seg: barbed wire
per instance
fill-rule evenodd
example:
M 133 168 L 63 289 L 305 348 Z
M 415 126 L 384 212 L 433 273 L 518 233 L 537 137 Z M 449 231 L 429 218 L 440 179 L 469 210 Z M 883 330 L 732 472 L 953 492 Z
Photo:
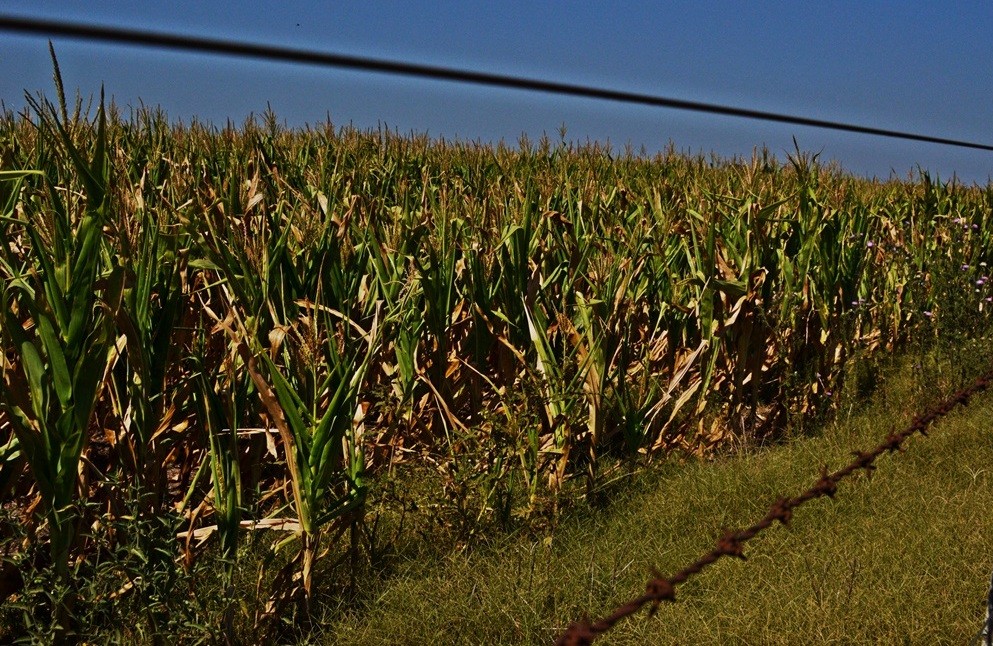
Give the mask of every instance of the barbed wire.
M 986 614 L 983 625 L 983 627 L 974 639 L 972 645 L 981 644 L 984 646 L 993 646 L 993 574 L 991 574 L 990 586 L 987 593 Z
M 795 508 L 823 496 L 833 498 L 841 481 L 862 470 L 870 475 L 876 467 L 874 462 L 881 455 L 901 450 L 904 442 L 917 432 L 926 437 L 928 427 L 960 405 L 966 404 L 972 396 L 989 388 L 993 380 L 993 370 L 976 379 L 973 384 L 957 392 L 942 403 L 917 418 L 904 430 L 890 433 L 878 446 L 866 452 L 854 451 L 855 460 L 837 471 L 829 474 L 827 466 L 823 467 L 819 479 L 808 489 L 793 498 L 781 498 L 772 504 L 766 514 L 757 522 L 743 529 L 727 532 L 718 539 L 714 548 L 668 578 L 654 572 L 645 593 L 614 609 L 611 613 L 596 621 L 583 620 L 572 623 L 556 641 L 557 646 L 585 646 L 593 643 L 596 638 L 611 629 L 620 621 L 637 613 L 645 606 L 649 606 L 649 616 L 653 616 L 662 602 L 676 601 L 675 588 L 722 558 L 731 556 L 745 561 L 744 544 L 775 524 L 789 525 Z M 993 610 L 993 598 L 990 603 Z
M 988 151 L 993 151 L 993 145 L 836 121 L 687 100 L 643 93 L 461 69 L 308 50 L 160 32 L 5 15 L 0 15 L 0 31 L 32 35 L 58 36 L 100 42 L 286 62 L 486 86 L 689 111 L 764 121 Z

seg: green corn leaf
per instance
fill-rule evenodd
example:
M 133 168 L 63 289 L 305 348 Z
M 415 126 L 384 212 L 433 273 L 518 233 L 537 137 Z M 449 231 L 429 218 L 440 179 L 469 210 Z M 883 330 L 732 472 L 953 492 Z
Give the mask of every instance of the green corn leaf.
M 349 399 L 350 390 L 348 382 L 343 378 L 339 378 L 336 388 L 327 405 L 326 411 L 315 428 L 311 446 L 309 461 L 311 469 L 317 472 L 330 461 L 330 452 L 335 445 L 341 445 L 341 433 L 351 420 L 351 411 L 345 409 L 344 405 Z
M 46 419 L 48 412 L 48 392 L 44 386 L 46 373 L 43 360 L 33 342 L 25 341 L 20 344 L 19 351 L 25 375 L 27 379 L 33 411 L 36 419 Z
M 57 335 L 48 316 L 42 314 L 37 316 L 36 322 L 41 340 L 51 369 L 56 393 L 63 409 L 68 408 L 72 400 L 72 387 L 70 374 L 66 359 L 63 353 L 61 341 Z
M 30 176 L 45 176 L 44 172 L 39 170 L 14 170 L 12 171 L 0 171 L 0 181 L 15 181 L 15 186 L 11 190 L 11 199 L 5 205 L 5 212 L 11 212 L 13 209 L 13 198 L 16 197 L 20 184 L 20 180 Z

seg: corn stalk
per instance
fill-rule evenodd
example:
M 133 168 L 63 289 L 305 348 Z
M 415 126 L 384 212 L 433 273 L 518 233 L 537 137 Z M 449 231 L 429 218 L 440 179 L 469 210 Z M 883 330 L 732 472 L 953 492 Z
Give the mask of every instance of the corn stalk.
M 91 159 L 86 161 L 51 105 L 33 104 L 52 144 L 61 144 L 83 184 L 86 205 L 78 222 L 49 181 L 51 200 L 55 206 L 47 239 L 39 221 L 20 221 L 29 237 L 35 266 L 15 270 L 3 289 L 3 343 L 12 350 L 13 360 L 4 370 L 3 407 L 40 493 L 48 523 L 52 560 L 57 574 L 65 579 L 78 516 L 74 508 L 79 480 L 80 459 L 87 444 L 94 408 L 100 395 L 114 338 L 112 322 L 123 295 L 123 271 L 118 267 L 105 273 L 101 270 L 104 240 L 103 228 L 109 213 L 106 119 L 101 101 Z

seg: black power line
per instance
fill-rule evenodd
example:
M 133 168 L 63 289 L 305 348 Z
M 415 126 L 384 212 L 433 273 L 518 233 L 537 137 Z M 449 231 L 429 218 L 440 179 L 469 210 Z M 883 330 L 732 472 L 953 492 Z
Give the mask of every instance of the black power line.
M 0 15 L 0 31 L 24 34 L 56 36 L 94 41 L 234 56 L 313 65 L 529 91 L 619 102 L 752 119 L 989 151 L 993 151 L 992 145 L 832 121 L 665 97 L 647 94 L 475 71 L 290 48 L 112 27 Z

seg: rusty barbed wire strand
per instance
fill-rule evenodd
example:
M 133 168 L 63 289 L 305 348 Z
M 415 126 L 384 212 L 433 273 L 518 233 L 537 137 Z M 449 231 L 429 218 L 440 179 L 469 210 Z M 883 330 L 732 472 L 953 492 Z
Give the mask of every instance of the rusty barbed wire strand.
M 967 404 L 971 397 L 989 388 L 993 380 L 993 370 L 980 377 L 969 386 L 955 393 L 938 406 L 919 416 L 904 430 L 891 432 L 879 445 L 868 451 L 854 451 L 855 460 L 832 474 L 825 465 L 818 479 L 812 486 L 795 497 L 777 499 L 759 521 L 743 529 L 728 531 L 718 539 L 714 548 L 668 578 L 661 576 L 656 570 L 647 585 L 645 593 L 614 609 L 610 614 L 596 621 L 581 620 L 572 623 L 555 642 L 557 646 L 586 646 L 624 619 L 638 613 L 644 606 L 649 606 L 649 616 L 653 616 L 662 602 L 675 602 L 675 588 L 723 557 L 734 557 L 745 561 L 744 544 L 776 523 L 789 525 L 795 508 L 823 496 L 833 498 L 841 481 L 862 470 L 870 476 L 875 469 L 875 460 L 883 454 L 899 451 L 906 440 L 917 432 L 926 437 L 928 427 L 948 414 L 958 406 Z

